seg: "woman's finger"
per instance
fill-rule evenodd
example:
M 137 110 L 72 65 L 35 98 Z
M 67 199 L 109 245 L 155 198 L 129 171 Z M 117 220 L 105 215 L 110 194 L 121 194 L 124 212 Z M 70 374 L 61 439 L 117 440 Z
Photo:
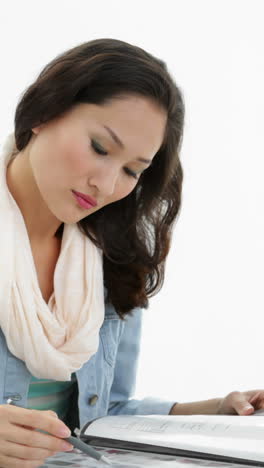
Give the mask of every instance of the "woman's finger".
M 7 441 L 1 447 L 1 454 L 2 454 L 8 457 L 13 457 L 21 459 L 34 460 L 43 459 L 50 457 L 54 452 L 54 451 L 47 449 L 31 447 L 27 445 L 24 445 Z
M 72 445 L 67 442 L 62 438 L 58 438 L 52 435 L 41 432 L 37 430 L 32 430 L 26 429 L 18 425 L 14 426 L 9 424 L 6 428 L 5 437 L 5 441 L 25 445 L 32 448 L 45 449 L 53 452 L 64 451 L 69 451 L 73 449 Z
M 261 392 L 258 392 L 249 399 L 249 403 L 252 404 L 260 397 Z
M 248 415 L 253 413 L 254 411 L 254 407 L 249 403 L 248 399 L 243 392 L 235 392 L 232 396 L 232 406 L 236 412 L 240 415 Z
M 45 464 L 45 460 L 40 459 L 32 460 L 23 460 L 19 458 L 12 457 L 8 457 L 4 455 L 0 454 L 0 465 L 1 467 L 10 468 L 37 468 Z

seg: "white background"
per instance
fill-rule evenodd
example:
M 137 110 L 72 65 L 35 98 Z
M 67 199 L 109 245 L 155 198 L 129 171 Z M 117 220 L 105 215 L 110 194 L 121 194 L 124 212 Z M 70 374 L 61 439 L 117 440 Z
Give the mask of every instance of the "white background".
M 24 89 L 35 79 L 42 68 L 59 53 L 82 42 L 101 37 L 110 37 L 127 41 L 144 48 L 164 60 L 184 94 L 186 109 L 185 133 L 181 156 L 184 172 L 183 205 L 175 230 L 163 289 L 150 303 L 149 309 L 145 312 L 140 363 L 137 384 L 137 396 L 153 395 L 178 401 L 191 401 L 225 395 L 232 390 L 264 388 L 263 355 L 263 310 L 264 227 L 263 212 L 264 144 L 263 140 L 264 78 L 264 35 L 263 22 L 264 2 L 255 0 L 190 0 L 157 2 L 153 0 L 113 1 L 47 0 L 40 2 L 18 0 L 0 4 L 0 47 L 1 57 L 0 118 L 1 128 L 0 141 L 13 129 L 13 120 L 16 104 Z

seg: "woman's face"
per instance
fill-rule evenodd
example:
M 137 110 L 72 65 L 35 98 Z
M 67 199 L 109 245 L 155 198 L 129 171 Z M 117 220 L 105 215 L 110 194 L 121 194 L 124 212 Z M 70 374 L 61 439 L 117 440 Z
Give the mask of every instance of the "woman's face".
M 140 97 L 131 96 L 113 101 L 104 105 L 98 105 L 82 103 L 77 105 L 61 117 L 32 129 L 33 134 L 29 144 L 29 157 L 33 175 L 42 198 L 53 215 L 62 222 L 74 223 L 105 206 L 125 197 L 134 189 L 141 173 L 146 170 L 162 143 L 166 124 L 167 114 L 150 100 Z M 96 201 L 96 205 L 88 209 L 80 206 L 72 191 L 80 192 L 87 195 Z M 122 143 L 115 142 L 114 132 Z

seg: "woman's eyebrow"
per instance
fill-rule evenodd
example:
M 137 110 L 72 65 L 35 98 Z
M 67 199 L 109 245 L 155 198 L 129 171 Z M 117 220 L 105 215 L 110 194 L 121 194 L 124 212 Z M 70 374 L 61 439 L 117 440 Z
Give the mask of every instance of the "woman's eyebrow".
M 123 149 L 125 148 L 125 146 L 124 144 L 112 129 L 107 126 L 103 125 L 103 128 L 107 130 L 107 131 L 110 135 L 116 144 Z M 151 164 L 152 160 L 150 160 L 142 158 L 139 157 L 138 160 L 139 161 L 144 163 L 148 165 Z

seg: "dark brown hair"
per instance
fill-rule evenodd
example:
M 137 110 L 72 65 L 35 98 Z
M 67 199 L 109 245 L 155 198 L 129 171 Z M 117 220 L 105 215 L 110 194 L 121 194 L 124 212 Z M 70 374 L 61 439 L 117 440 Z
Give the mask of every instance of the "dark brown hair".
M 167 113 L 167 121 L 164 140 L 150 167 L 143 172 L 132 192 L 124 198 L 106 206 L 78 222 L 79 229 L 91 239 L 102 249 L 104 262 L 104 278 L 108 301 L 113 305 L 121 318 L 135 307 L 148 307 L 148 298 L 157 293 L 163 284 L 165 262 L 169 249 L 173 224 L 180 210 L 183 173 L 179 157 L 184 125 L 184 105 L 182 93 L 168 72 L 166 64 L 143 49 L 120 40 L 102 38 L 83 43 L 59 55 L 45 66 L 33 84 L 26 89 L 17 106 L 15 114 L 15 138 L 18 151 L 22 151 L 29 142 L 34 127 L 60 116 L 78 103 L 105 104 L 113 99 L 133 95 L 149 98 Z M 62 233 L 63 223 L 56 234 Z

